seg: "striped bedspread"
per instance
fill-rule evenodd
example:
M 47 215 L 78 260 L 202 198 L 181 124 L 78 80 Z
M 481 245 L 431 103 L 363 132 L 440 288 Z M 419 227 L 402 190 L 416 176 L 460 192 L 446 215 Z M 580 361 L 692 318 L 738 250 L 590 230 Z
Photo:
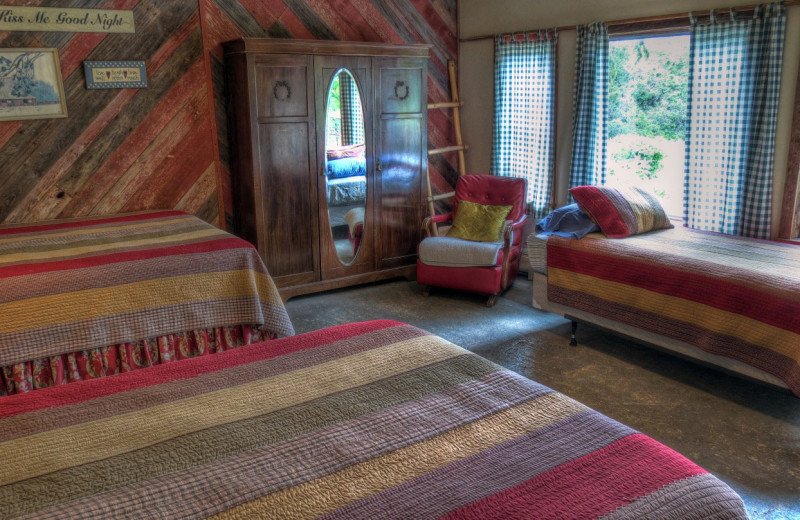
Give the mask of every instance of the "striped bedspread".
M 292 326 L 272 281 L 255 249 L 246 242 L 185 213 L 174 211 L 163 211 L 99 218 L 73 219 L 32 224 L 0 226 L 0 367 L 44 357 L 58 355 L 190 330 L 242 324 L 265 324 L 271 332 L 281 335 L 293 335 Z
M 747 518 L 740 498 L 723 483 L 671 449 L 568 398 L 419 329 L 396 322 L 378 321 L 336 327 L 129 373 L 11 396 L 0 402 L 0 518 L 207 518 L 228 519 L 307 518 L 350 519 L 503 518 L 574 519 L 603 518 L 724 519 Z
M 550 301 L 608 318 L 687 343 L 708 352 L 740 361 L 773 375 L 786 383 L 796 396 L 800 396 L 800 244 L 765 241 L 676 228 L 615 240 L 594 233 L 579 241 L 551 236 L 547 245 L 548 297 Z

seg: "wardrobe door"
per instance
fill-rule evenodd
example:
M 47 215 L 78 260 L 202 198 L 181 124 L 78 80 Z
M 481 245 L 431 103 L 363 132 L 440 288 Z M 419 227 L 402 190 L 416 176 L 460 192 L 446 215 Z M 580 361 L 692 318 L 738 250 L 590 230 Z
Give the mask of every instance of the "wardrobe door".
M 319 219 L 321 278 L 326 280 L 370 272 L 374 269 L 373 221 L 370 217 L 373 211 L 373 170 L 372 166 L 373 138 L 371 123 L 372 78 L 370 57 L 325 55 L 314 57 L 317 120 Z
M 382 57 L 375 59 L 375 115 L 376 149 L 375 170 L 376 188 L 375 231 L 377 262 L 377 269 L 391 268 L 416 263 L 416 247 L 421 239 L 421 227 L 424 205 L 422 182 L 427 170 L 427 151 L 424 146 L 427 141 L 427 106 L 426 59 Z
M 251 114 L 255 121 L 256 132 L 254 193 L 257 217 L 260 221 L 257 247 L 278 287 L 310 282 L 319 280 L 317 183 L 316 174 L 316 138 L 312 60 L 310 56 L 284 55 L 256 55 L 253 59 L 253 77 L 256 101 Z

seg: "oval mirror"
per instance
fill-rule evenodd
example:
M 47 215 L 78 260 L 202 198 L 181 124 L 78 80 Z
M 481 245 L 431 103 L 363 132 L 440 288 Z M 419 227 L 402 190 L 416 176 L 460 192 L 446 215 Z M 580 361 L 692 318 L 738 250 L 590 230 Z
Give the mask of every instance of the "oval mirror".
M 325 168 L 327 204 L 332 236 L 339 260 L 346 265 L 353 262 L 359 251 L 364 231 L 364 218 L 366 206 L 366 167 L 364 117 L 360 93 L 355 79 L 348 69 L 340 69 L 334 75 L 328 90 L 326 107 L 325 150 Z

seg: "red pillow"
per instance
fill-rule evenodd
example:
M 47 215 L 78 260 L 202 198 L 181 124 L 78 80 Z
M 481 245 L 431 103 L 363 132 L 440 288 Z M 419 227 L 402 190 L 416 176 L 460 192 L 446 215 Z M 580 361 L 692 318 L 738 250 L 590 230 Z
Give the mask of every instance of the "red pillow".
M 569 190 L 572 195 L 583 211 L 595 221 L 605 235 L 610 238 L 622 238 L 659 229 L 668 229 L 674 227 L 660 204 L 654 196 L 638 188 L 613 188 L 597 186 L 579 186 Z

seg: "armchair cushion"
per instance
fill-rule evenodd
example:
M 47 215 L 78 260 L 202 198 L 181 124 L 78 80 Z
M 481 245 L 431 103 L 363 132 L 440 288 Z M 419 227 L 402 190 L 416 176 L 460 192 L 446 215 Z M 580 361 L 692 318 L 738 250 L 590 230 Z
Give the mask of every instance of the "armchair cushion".
M 424 264 L 433 266 L 452 267 L 495 266 L 502 262 L 503 258 L 502 250 L 503 242 L 480 242 L 465 240 L 446 236 L 444 237 L 428 237 L 421 242 L 419 248 L 419 259 Z
M 469 201 L 460 201 L 455 213 L 452 228 L 447 232 L 448 237 L 481 242 L 494 242 L 498 241 L 508 215 L 513 207 L 509 205 L 485 205 Z

